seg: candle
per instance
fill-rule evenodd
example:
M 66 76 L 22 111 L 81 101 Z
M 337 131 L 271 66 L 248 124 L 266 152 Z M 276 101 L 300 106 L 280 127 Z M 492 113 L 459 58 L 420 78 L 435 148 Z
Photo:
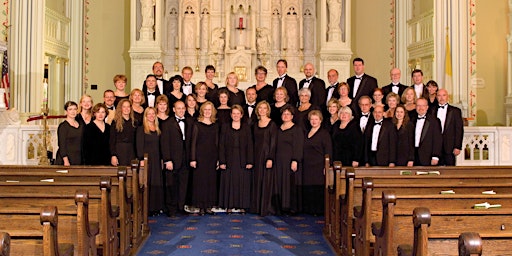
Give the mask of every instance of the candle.
M 46 77 L 43 82 L 43 106 L 46 106 L 48 103 L 48 85 Z
M 239 29 L 243 29 L 244 27 L 243 21 L 243 17 L 239 17 Z

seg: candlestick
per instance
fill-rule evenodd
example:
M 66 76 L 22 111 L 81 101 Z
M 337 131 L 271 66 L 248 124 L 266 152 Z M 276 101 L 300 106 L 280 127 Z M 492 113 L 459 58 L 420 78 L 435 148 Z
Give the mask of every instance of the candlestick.
M 239 22 L 238 26 L 239 24 L 239 28 L 240 30 L 244 29 L 243 18 L 244 17 L 239 17 Z
M 48 86 L 47 79 L 46 77 L 43 81 L 43 107 L 47 106 L 48 102 Z

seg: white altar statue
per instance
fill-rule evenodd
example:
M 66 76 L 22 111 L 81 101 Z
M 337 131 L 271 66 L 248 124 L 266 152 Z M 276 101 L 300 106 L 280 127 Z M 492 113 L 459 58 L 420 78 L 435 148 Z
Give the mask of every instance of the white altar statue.
M 257 28 L 257 38 L 256 43 L 257 49 L 259 53 L 269 53 L 270 51 L 270 30 L 267 28 L 259 27 L 261 28 Z
M 155 6 L 154 0 L 140 0 L 141 5 L 142 25 L 143 28 L 151 28 L 154 24 L 154 4 Z
M 217 27 L 219 28 L 215 28 L 212 32 L 212 36 L 210 44 L 210 48 L 211 52 L 215 53 L 219 53 L 223 52 L 225 44 L 225 40 L 224 40 L 223 36 L 225 29 L 223 28 Z

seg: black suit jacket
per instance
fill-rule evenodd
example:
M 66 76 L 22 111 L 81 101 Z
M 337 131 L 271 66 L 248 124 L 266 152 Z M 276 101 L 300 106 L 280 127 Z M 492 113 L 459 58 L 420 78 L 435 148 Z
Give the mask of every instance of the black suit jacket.
M 421 97 L 424 97 L 422 98 L 428 99 L 429 97 L 428 98 L 429 94 L 427 88 L 427 87 L 424 83 L 423 86 L 423 91 L 421 95 Z M 410 86 L 414 91 L 414 84 Z
M 376 158 L 376 162 L 377 166 L 387 166 L 391 163 L 396 163 L 397 137 L 396 129 L 391 120 L 384 119 L 379 133 L 377 144 Z M 365 132 L 365 149 L 366 147 L 365 164 L 369 162 L 369 157 L 370 159 L 373 131 L 375 126 L 375 121 L 371 122 L 373 123 L 368 123 Z
M 248 106 L 246 103 L 243 107 L 244 113 L 243 119 L 251 128 L 252 130 L 252 125 L 258 122 L 257 113 L 256 109 L 254 109 L 252 114 L 250 118 L 249 115 Z
M 366 162 L 365 158 L 366 158 L 367 145 L 366 141 L 365 141 L 368 136 L 368 133 L 371 132 L 369 128 L 372 128 L 369 126 L 375 122 L 373 115 L 371 114 L 373 113 L 369 113 L 368 121 L 365 126 L 364 131 L 361 131 L 360 122 L 361 117 L 361 113 L 360 112 L 355 115 L 354 114 L 354 119 L 350 122 L 355 122 L 355 124 L 361 132 L 363 136 L 361 137 L 362 141 L 358 144 L 362 145 L 360 152 L 356 154 L 360 157 L 357 157 L 358 161 L 362 166 Z M 369 136 L 370 136 L 371 139 L 371 133 Z
M 160 91 L 160 89 L 157 81 L 156 91 L 160 92 L 159 93 L 159 95 L 168 95 L 172 90 L 172 85 L 168 80 L 162 79 L 156 79 L 163 82 L 163 91 Z M 144 81 L 142 86 L 142 90 L 143 92 L 147 91 L 147 87 L 145 81 Z
M 340 86 L 339 82 L 337 82 L 332 86 L 334 86 L 334 90 L 332 94 L 332 97 L 330 98 L 334 98 L 338 99 L 340 98 L 339 91 L 339 84 Z M 326 97 L 324 102 L 327 103 L 327 98 L 329 90 L 331 85 L 330 85 L 325 88 L 325 93 Z
M 326 90 L 325 83 L 323 80 L 313 76 L 308 88 L 311 92 L 311 96 L 310 101 L 311 104 L 319 107 L 325 105 L 326 95 Z M 304 79 L 300 81 L 299 86 L 299 90 L 303 88 L 306 81 L 306 79 Z
M 183 135 L 175 116 L 170 116 L 164 123 L 161 127 L 161 141 L 160 145 L 161 149 L 162 159 L 164 163 L 172 161 L 174 170 L 178 170 L 188 166 L 189 160 L 188 158 L 190 150 L 191 134 L 192 129 L 194 120 L 189 117 L 185 118 L 185 140 L 183 140 Z
M 368 96 L 372 98 L 374 90 L 378 87 L 377 80 L 377 79 L 369 75 L 365 74 L 363 74 L 358 90 L 356 93 L 355 97 L 353 97 L 354 87 L 354 82 L 357 76 L 353 76 L 347 79 L 347 82 L 350 88 L 349 97 L 354 100 L 356 104 L 358 104 L 359 98 L 364 95 Z
M 286 88 L 288 93 L 289 99 L 288 103 L 295 107 L 296 107 L 298 102 L 299 102 L 298 98 L 298 94 L 297 83 L 295 79 L 287 75 L 285 75 L 284 80 L 282 84 L 282 86 Z M 273 82 L 273 86 L 274 90 L 276 89 L 278 84 L 279 78 L 275 78 Z
M 415 159 L 416 163 L 418 163 L 423 166 L 430 166 L 431 164 L 432 157 L 440 157 L 442 144 L 442 139 L 441 128 L 439 119 L 433 115 L 427 114 L 420 138 L 419 147 L 417 148 L 418 152 L 418 159 Z M 417 115 L 412 121 L 416 128 L 417 122 Z
M 386 99 L 386 97 L 391 91 L 392 93 L 392 88 L 393 84 L 391 82 L 390 84 L 383 87 L 382 88 L 383 93 L 384 97 L 383 101 L 387 100 Z M 398 91 L 398 95 L 399 95 L 401 99 L 401 97 L 404 91 L 407 87 L 407 86 L 400 83 L 397 85 L 399 89 Z
M 443 151 L 447 153 L 453 152 L 455 148 L 460 150 L 462 149 L 463 133 L 464 135 L 463 128 L 463 121 L 461 111 L 459 108 L 449 105 L 447 105 L 447 112 L 444 127 L 442 130 L 443 147 Z M 433 116 L 437 117 L 438 108 L 436 107 L 433 111 Z
M 143 89 L 144 99 L 145 97 L 145 102 L 142 106 L 144 109 L 148 107 L 149 105 L 148 97 L 148 93 L 147 88 L 145 88 Z M 159 91 L 158 87 L 157 87 L 154 93 L 155 99 L 155 106 L 153 107 L 156 107 L 156 98 L 160 95 L 161 95 Z

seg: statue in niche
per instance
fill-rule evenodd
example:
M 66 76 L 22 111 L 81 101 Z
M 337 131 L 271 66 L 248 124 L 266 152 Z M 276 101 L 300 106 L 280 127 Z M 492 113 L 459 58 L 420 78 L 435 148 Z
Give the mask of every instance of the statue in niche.
M 182 42 L 181 48 L 186 49 L 194 49 L 195 47 L 195 36 L 199 34 L 199 31 L 196 31 L 196 20 L 194 16 L 194 12 L 191 6 L 188 6 L 186 9 L 183 22 L 183 29 L 182 34 L 184 39 L 183 40 L 183 44 Z
M 329 13 L 329 21 L 328 26 L 329 28 L 329 32 L 339 31 L 340 30 L 341 12 L 341 7 L 342 5 L 341 0 L 329 0 L 327 1 Z
M 257 49 L 259 53 L 269 53 L 270 51 L 270 30 L 267 28 L 259 27 L 261 28 L 257 28 L 257 38 L 256 43 Z
M 224 50 L 225 42 L 223 36 L 225 29 L 220 27 L 216 27 L 212 32 L 212 35 L 210 44 L 210 48 L 211 52 L 216 53 L 220 53 Z
M 149 28 L 153 26 L 154 24 L 154 7 L 155 3 L 154 0 L 140 0 L 141 6 L 142 26 L 144 28 Z
M 299 36 L 298 31 L 298 17 L 294 7 L 290 7 L 287 13 L 285 26 L 286 30 L 286 35 L 285 42 L 287 42 L 287 46 L 286 44 L 284 48 L 286 48 L 291 52 L 298 50 L 298 44 L 297 46 Z

